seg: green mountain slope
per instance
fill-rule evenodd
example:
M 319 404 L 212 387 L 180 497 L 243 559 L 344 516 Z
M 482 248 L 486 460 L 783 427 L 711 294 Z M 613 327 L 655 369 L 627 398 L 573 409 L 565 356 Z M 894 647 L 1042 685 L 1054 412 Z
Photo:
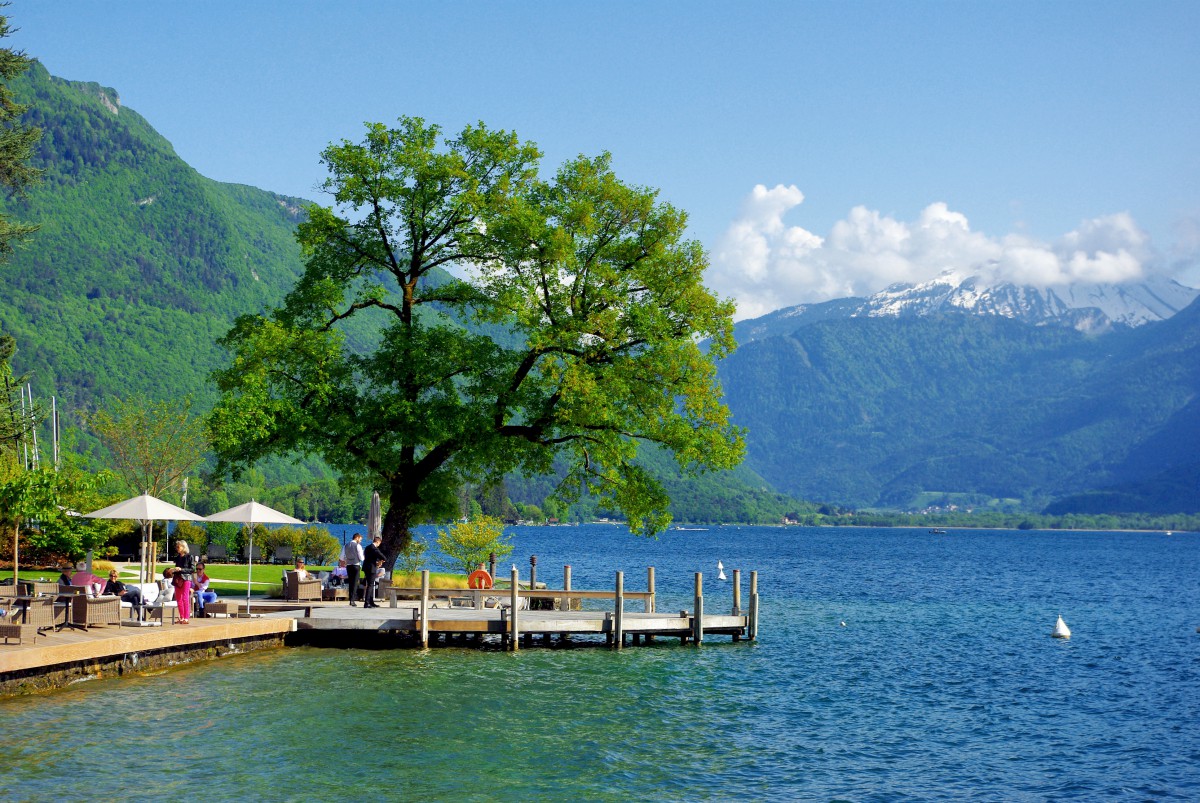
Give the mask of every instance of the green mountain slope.
M 1170 320 L 1094 338 L 1057 326 L 1036 327 L 1006 319 L 954 314 L 917 319 L 860 318 L 796 323 L 788 336 L 770 335 L 742 347 L 720 369 L 737 423 L 750 427 L 748 465 L 783 491 L 805 497 L 853 504 L 907 507 L 936 494 L 1016 499 L 1034 507 L 1052 499 L 1125 484 L 1142 490 L 1123 492 L 1122 505 L 1150 505 L 1146 493 L 1157 494 L 1153 506 L 1121 509 L 1188 511 L 1200 510 L 1200 491 L 1184 482 L 1165 494 L 1163 482 L 1151 483 L 1155 475 L 1183 475 L 1195 458 L 1198 434 L 1196 396 L 1200 386 L 1200 308 L 1194 304 Z
M 303 201 L 244 186 L 223 184 L 204 178 L 179 158 L 168 143 L 139 114 L 120 106 L 117 93 L 110 88 L 53 78 L 37 63 L 12 86 L 17 99 L 30 106 L 26 118 L 45 132 L 33 163 L 44 170 L 44 180 L 21 201 L 7 200 L 4 208 L 20 219 L 40 224 L 42 229 L 0 271 L 6 292 L 0 300 L 0 329 L 18 338 L 20 366 L 34 374 L 35 392 L 42 396 L 56 394 L 67 409 L 88 409 L 106 394 L 142 389 L 154 396 L 194 395 L 205 408 L 213 395 L 206 376 L 223 358 L 214 343 L 237 315 L 279 301 L 300 272 L 300 253 L 292 235 Z

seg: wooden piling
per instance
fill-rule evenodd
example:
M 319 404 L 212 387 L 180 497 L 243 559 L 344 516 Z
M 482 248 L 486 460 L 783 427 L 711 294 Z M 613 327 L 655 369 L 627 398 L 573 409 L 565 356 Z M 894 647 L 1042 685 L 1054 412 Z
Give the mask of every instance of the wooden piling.
M 648 595 L 644 603 L 644 610 L 648 613 L 654 613 L 656 608 L 655 583 L 655 568 L 652 566 L 647 567 L 647 589 Z M 653 642 L 655 638 L 653 634 L 645 634 L 645 643 L 649 644 Z
M 614 640 L 616 649 L 622 649 L 624 645 L 623 613 L 624 599 L 623 572 L 617 571 L 615 577 L 615 585 L 614 618 L 613 622 L 614 632 Z
M 758 629 L 759 603 L 758 584 L 757 571 L 751 571 L 750 578 L 750 608 L 748 620 L 748 636 L 750 640 L 756 640 Z
M 519 620 L 518 611 L 520 599 L 519 594 L 519 575 L 517 570 L 514 565 L 511 571 L 510 606 L 510 642 L 509 646 L 512 651 L 517 651 L 519 648 Z
M 741 573 L 739 569 L 733 569 L 733 598 L 732 615 L 737 616 L 741 615 Z M 734 641 L 739 641 L 742 635 L 741 632 L 734 632 L 732 639 Z
M 564 566 L 564 578 L 563 589 L 567 592 L 571 591 L 572 581 L 572 566 L 568 564 Z M 565 596 L 560 603 L 560 611 L 571 611 L 571 601 L 569 596 Z M 564 632 L 559 635 L 560 642 L 569 642 L 571 637 L 569 633 Z
M 419 639 L 422 648 L 427 648 L 429 639 L 428 618 L 429 593 L 430 583 L 430 575 L 429 570 L 422 570 L 421 575 L 420 618 L 420 628 Z
M 701 644 L 703 640 L 703 574 L 700 572 L 695 572 L 693 627 L 692 639 L 695 645 Z

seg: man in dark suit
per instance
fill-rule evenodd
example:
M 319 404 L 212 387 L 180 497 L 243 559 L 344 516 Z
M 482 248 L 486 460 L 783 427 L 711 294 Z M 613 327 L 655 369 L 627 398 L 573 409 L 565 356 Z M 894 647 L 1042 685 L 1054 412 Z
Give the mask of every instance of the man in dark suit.
M 375 601 L 376 580 L 379 567 L 383 565 L 386 557 L 380 548 L 382 537 L 376 534 L 372 543 L 364 549 L 364 559 L 363 563 L 365 579 L 364 608 L 379 607 Z

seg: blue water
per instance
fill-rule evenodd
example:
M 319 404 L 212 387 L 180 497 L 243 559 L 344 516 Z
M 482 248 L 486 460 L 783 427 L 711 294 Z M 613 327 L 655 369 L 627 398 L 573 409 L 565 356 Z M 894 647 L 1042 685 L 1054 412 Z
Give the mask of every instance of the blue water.
M 564 563 L 572 563 L 575 588 L 610 587 L 614 570 L 626 571 L 626 588 L 643 589 L 646 565 L 656 566 L 660 610 L 690 607 L 694 571 L 704 571 L 707 611 L 729 607 L 731 590 L 715 580 L 716 564 L 760 571 L 761 638 L 754 644 L 715 637 L 698 648 L 669 641 L 616 653 L 600 648 L 522 650 L 514 654 L 453 648 L 383 651 L 300 648 L 239 656 L 148 676 L 82 683 L 61 692 L 0 702 L 0 799 L 49 800 L 79 794 L 108 797 L 152 789 L 156 797 L 195 794 L 206 799 L 340 800 L 346 783 L 385 799 L 416 800 L 1047 800 L 1200 800 L 1200 536 L 1125 533 L 961 532 L 935 536 L 921 530 L 731 528 L 667 533 L 659 541 L 640 541 L 618 527 L 518 528 L 513 559 L 527 578 L 529 553 L 538 555 L 539 580 L 558 586 Z M 1074 631 L 1069 642 L 1048 636 L 1060 612 Z

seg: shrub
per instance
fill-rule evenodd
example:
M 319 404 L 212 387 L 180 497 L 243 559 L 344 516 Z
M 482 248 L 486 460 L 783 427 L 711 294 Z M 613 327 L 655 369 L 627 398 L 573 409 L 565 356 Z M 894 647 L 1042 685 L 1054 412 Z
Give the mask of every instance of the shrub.
M 470 521 L 455 523 L 437 533 L 437 545 L 447 558 L 441 562 L 447 568 L 468 574 L 480 564 L 486 564 L 492 551 L 500 561 L 512 552 L 511 536 L 505 538 L 502 521 L 494 517 L 483 516 Z

